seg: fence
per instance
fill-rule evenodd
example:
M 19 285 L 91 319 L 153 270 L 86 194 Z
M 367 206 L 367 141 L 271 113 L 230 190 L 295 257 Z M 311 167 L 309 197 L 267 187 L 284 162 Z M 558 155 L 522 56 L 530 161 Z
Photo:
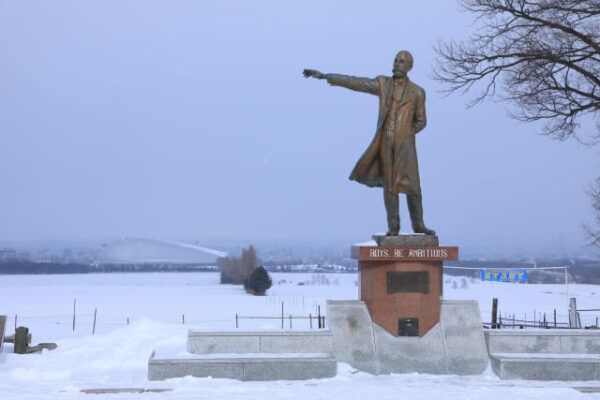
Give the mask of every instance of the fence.
M 281 306 L 281 316 L 241 316 L 236 312 L 235 318 L 235 322 L 236 328 L 239 328 L 240 320 L 244 319 L 281 320 L 281 329 L 285 329 L 285 320 L 289 321 L 289 328 L 293 330 L 293 320 L 309 320 L 309 324 L 311 331 L 313 328 L 313 320 L 317 320 L 317 329 L 325 329 L 325 316 L 321 314 L 321 309 L 320 304 L 317 308 L 317 315 L 310 314 L 307 316 L 295 316 L 291 315 L 285 316 L 284 311 L 284 304 L 282 301 Z
M 498 299 L 494 298 L 492 304 L 492 308 L 491 323 L 484 322 L 484 327 L 492 329 L 512 328 L 515 329 L 531 328 L 546 329 L 583 329 L 581 321 L 580 312 L 600 312 L 600 309 L 577 309 L 575 298 L 570 298 L 568 318 L 568 322 L 561 322 L 557 321 L 557 313 L 555 308 L 553 311 L 552 319 L 548 318 L 546 313 L 537 313 L 533 310 L 533 320 L 528 320 L 526 314 L 524 319 L 517 319 L 514 313 L 506 315 L 498 312 Z M 595 325 L 585 328 L 598 329 L 599 317 L 596 317 Z
M 73 300 L 72 313 L 68 314 L 36 315 L 21 315 L 7 316 L 6 326 L 16 329 L 20 326 L 43 328 L 43 331 L 47 331 L 50 325 L 52 331 L 57 332 L 71 331 L 80 334 L 90 334 L 95 335 L 97 328 L 116 328 L 129 325 L 138 317 L 125 315 L 117 316 L 113 314 L 108 315 L 104 314 L 96 307 L 93 312 L 83 313 L 79 312 L 77 300 Z M 303 320 L 308 322 L 304 329 L 326 329 L 326 316 L 321 313 L 321 305 L 315 303 L 309 309 L 314 307 L 314 312 L 307 315 L 297 315 L 298 311 L 302 312 L 292 300 L 290 308 L 297 314 L 285 313 L 284 301 L 280 301 L 281 314 L 277 316 L 249 316 L 235 313 L 235 327 L 240 328 L 241 320 L 281 320 L 281 329 L 299 327 L 293 322 Z M 213 325 L 221 326 L 225 324 L 230 327 L 232 313 L 220 314 L 216 317 L 221 319 L 199 319 L 189 315 L 173 313 L 169 315 L 162 315 L 161 321 L 172 324 Z M 302 299 L 302 307 L 304 307 L 304 299 Z

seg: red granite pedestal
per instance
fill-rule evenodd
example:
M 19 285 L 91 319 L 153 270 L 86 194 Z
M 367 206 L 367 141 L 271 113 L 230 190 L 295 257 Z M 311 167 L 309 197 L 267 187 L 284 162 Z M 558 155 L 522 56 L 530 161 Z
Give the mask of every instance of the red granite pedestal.
M 380 246 L 358 245 L 352 247 L 352 257 L 359 260 L 360 288 L 360 299 L 365 302 L 373 321 L 390 333 L 395 336 L 423 336 L 440 321 L 440 308 L 443 284 L 442 275 L 443 260 L 458 260 L 458 247 L 437 247 L 437 237 L 427 237 L 423 235 L 402 235 L 396 242 L 406 244 L 402 246 Z

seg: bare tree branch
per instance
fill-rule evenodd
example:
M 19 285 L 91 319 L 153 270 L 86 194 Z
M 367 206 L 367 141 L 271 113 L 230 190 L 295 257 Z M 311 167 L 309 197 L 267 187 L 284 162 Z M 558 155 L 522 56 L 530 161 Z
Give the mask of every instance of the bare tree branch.
M 528 122 L 546 120 L 542 133 L 563 140 L 573 136 L 586 143 L 576 132 L 579 128 L 581 118 L 588 114 L 594 119 L 600 108 L 600 96 L 597 91 L 600 86 L 600 0 L 459 0 L 462 8 L 473 13 L 483 27 L 466 42 L 441 42 L 435 47 L 440 59 L 434 73 L 434 77 L 447 85 L 443 91 L 449 94 L 457 91 L 468 92 L 478 88 L 468 107 L 484 101 L 487 97 L 498 96 L 512 103 L 516 108 L 510 115 L 519 120 Z M 584 134 L 591 144 L 600 138 L 600 131 Z
M 561 140 L 573 137 L 585 144 L 600 144 L 600 122 L 598 118 L 600 107 L 600 0 L 457 0 L 463 9 L 474 14 L 480 29 L 466 41 L 458 43 L 454 41 L 439 42 L 436 47 L 439 59 L 433 76 L 444 84 L 446 94 L 475 91 L 474 95 L 467 104 L 470 108 L 494 95 L 512 104 L 511 117 L 524 122 L 544 121 L 542 133 Z M 600 177 L 588 190 L 596 220 L 584 225 L 584 231 L 591 244 L 600 248 Z M 597 122 L 595 131 L 581 133 L 581 122 L 586 116 Z
M 598 178 L 594 184 L 588 189 L 588 194 L 592 200 L 592 207 L 595 212 L 595 219 L 594 223 L 595 227 L 589 224 L 584 224 L 584 230 L 589 240 L 590 245 L 600 247 L 600 178 Z

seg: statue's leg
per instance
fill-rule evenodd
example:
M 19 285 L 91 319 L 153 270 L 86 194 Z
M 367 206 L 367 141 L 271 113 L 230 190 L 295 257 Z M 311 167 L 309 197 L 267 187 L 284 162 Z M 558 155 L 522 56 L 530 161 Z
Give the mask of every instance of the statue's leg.
M 387 215 L 388 229 L 387 236 L 398 236 L 400 229 L 399 204 L 398 194 L 384 186 L 383 190 L 384 196 L 384 202 L 386 210 Z
M 423 214 L 422 197 L 421 192 L 417 194 L 407 194 L 407 202 L 413 230 L 416 233 L 423 233 L 427 235 L 434 235 L 437 233 L 435 231 L 427 228 L 424 223 L 423 218 Z

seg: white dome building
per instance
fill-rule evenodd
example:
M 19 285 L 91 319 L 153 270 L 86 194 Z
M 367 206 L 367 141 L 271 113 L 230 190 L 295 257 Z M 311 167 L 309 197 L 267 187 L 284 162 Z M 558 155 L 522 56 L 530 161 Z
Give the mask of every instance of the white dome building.
M 179 242 L 152 239 L 134 238 L 127 238 L 112 242 L 104 245 L 98 256 L 97 261 L 102 264 L 147 264 L 151 263 L 170 264 L 194 264 L 215 265 L 218 258 L 226 257 L 228 253 Z

